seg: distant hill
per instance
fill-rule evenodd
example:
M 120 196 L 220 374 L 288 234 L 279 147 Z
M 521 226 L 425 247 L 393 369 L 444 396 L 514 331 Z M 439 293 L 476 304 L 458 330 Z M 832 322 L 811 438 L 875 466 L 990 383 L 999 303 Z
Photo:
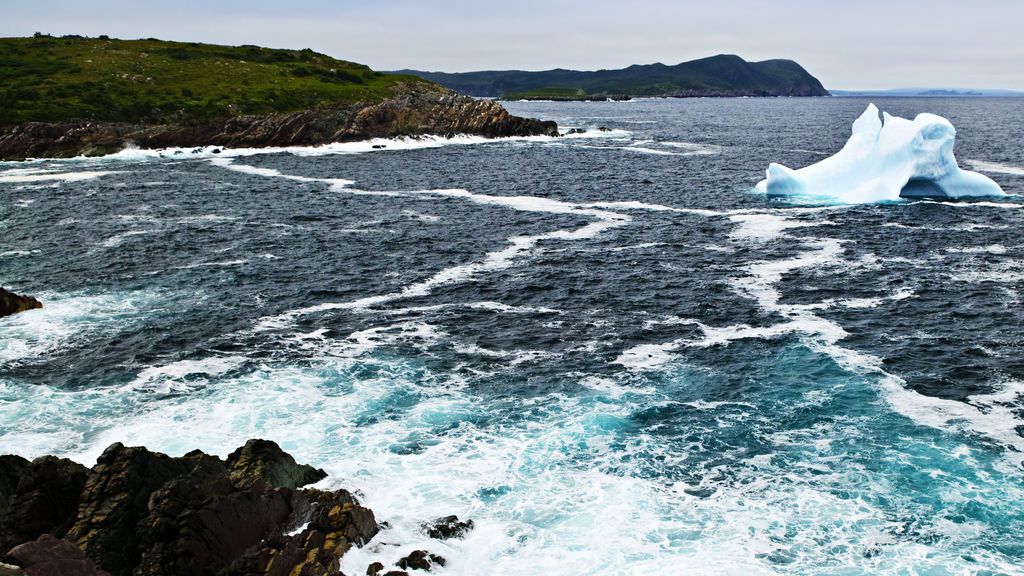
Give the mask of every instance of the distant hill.
M 392 73 L 418 76 L 471 96 L 510 99 L 549 99 L 576 100 L 630 97 L 771 96 L 829 96 L 828 92 L 819 81 L 798 64 L 790 60 L 770 60 L 759 62 L 748 62 L 736 55 L 718 55 L 670 66 L 663 64 L 636 65 L 616 70 L 582 71 L 559 69 L 544 71 L 491 71 L 452 73 L 400 70 Z
M 869 97 L 990 97 L 1024 97 L 1024 92 L 1001 89 L 972 89 L 968 90 L 962 89 L 936 88 L 897 88 L 899 89 L 876 90 L 832 90 L 834 96 Z
M 466 133 L 487 136 L 512 136 L 557 133 L 556 124 L 513 117 L 497 103 L 476 100 L 415 76 L 378 73 L 364 65 L 337 59 L 309 50 L 281 50 L 248 45 L 227 46 L 146 39 L 132 40 L 39 35 L 29 38 L 0 38 L 0 160 L 111 153 L 131 144 L 150 148 L 203 146 L 291 146 L 409 135 Z

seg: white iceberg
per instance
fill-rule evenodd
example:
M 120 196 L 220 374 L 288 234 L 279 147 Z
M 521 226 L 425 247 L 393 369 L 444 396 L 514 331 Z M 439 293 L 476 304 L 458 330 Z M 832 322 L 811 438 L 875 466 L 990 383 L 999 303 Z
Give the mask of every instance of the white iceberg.
M 793 195 L 831 199 L 844 203 L 863 203 L 912 198 L 951 198 L 1001 196 L 1006 195 L 995 181 L 981 174 L 960 169 L 953 155 L 956 131 L 951 123 L 943 117 L 926 113 L 919 114 L 913 121 L 883 113 L 884 122 L 879 117 L 879 109 L 871 103 L 853 125 L 852 136 L 838 153 L 816 164 L 796 170 L 772 162 L 766 170 L 767 178 L 757 185 L 757 190 L 770 195 Z

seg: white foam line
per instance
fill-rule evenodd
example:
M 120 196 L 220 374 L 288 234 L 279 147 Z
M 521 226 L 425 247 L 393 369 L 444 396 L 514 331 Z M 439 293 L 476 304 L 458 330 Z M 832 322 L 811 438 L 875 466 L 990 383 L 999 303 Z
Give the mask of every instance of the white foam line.
M 647 243 L 642 243 L 631 245 L 622 246 L 616 247 L 611 249 L 612 252 L 617 252 L 633 250 L 638 250 L 667 245 L 662 242 L 649 242 Z
M 731 211 L 719 211 L 703 209 L 673 207 L 657 204 L 653 204 L 636 201 L 615 201 L 613 202 L 600 202 L 584 204 L 580 206 L 616 210 L 628 210 L 683 213 L 712 217 L 725 216 L 732 213 Z
M 299 316 L 334 310 L 366 310 L 376 306 L 397 300 L 428 295 L 435 287 L 472 280 L 481 273 L 497 271 L 511 267 L 515 260 L 530 253 L 538 243 L 547 240 L 582 240 L 592 238 L 609 229 L 626 224 L 630 218 L 617 214 L 614 218 L 604 219 L 573 230 L 561 230 L 534 236 L 519 236 L 509 239 L 510 245 L 504 249 L 486 254 L 483 260 L 455 266 L 441 270 L 426 280 L 405 286 L 399 291 L 386 294 L 368 297 L 349 302 L 325 303 L 291 311 L 271 318 L 266 327 L 280 327 L 282 321 L 291 320 Z
M 971 201 L 943 202 L 939 201 L 925 200 L 920 203 L 936 204 L 947 207 L 956 208 L 968 208 L 989 207 L 1007 209 L 1019 209 L 1024 208 L 1024 204 L 1005 202 L 979 201 L 975 202 Z
M 667 141 L 660 144 L 688 151 L 682 154 L 690 156 L 713 155 L 720 154 L 723 148 L 717 145 L 685 142 L 677 142 Z
M 204 267 L 225 267 L 241 265 L 248 263 L 248 259 L 238 259 L 238 260 L 215 262 L 203 262 L 186 265 L 176 266 L 175 269 L 192 269 Z
M 418 150 L 450 146 L 513 143 L 547 143 L 585 138 L 604 138 L 631 134 L 621 130 L 605 131 L 590 129 L 583 133 L 561 136 L 520 136 L 495 138 L 467 135 L 442 136 L 428 135 L 414 137 L 378 138 L 353 142 L 340 142 L 314 146 L 300 146 L 245 148 L 231 148 L 212 145 L 182 148 L 141 149 L 135 146 L 129 146 L 118 152 L 99 157 L 83 156 L 59 160 L 45 159 L 49 162 L 65 162 L 144 161 L 156 159 L 209 159 L 245 157 L 266 154 L 285 153 L 303 157 L 376 153 Z
M 575 241 L 591 239 L 609 229 L 625 225 L 633 219 L 628 215 L 547 198 L 528 196 L 494 196 L 474 193 L 460 189 L 443 189 L 372 194 L 394 194 L 410 196 L 435 196 L 465 200 L 478 204 L 503 207 L 519 211 L 555 214 L 574 214 L 596 218 L 595 222 L 570 230 L 560 230 L 532 236 L 516 236 L 509 239 L 507 248 L 486 254 L 482 260 L 443 269 L 425 280 L 405 286 L 399 291 L 346 302 L 324 303 L 260 319 L 257 324 L 257 330 L 283 327 L 301 316 L 332 310 L 364 310 L 397 300 L 427 295 L 436 287 L 473 280 L 480 274 L 505 269 L 513 265 L 518 259 L 531 253 L 539 243 L 550 240 Z M 235 171 L 266 177 L 284 178 L 304 182 L 323 182 L 329 184 L 332 190 L 348 193 L 366 193 L 348 188 L 352 181 L 340 179 L 320 179 L 286 175 L 276 170 L 235 164 L 231 158 L 216 158 L 211 160 L 214 165 Z
M 57 172 L 37 171 L 35 172 L 25 169 L 19 170 L 12 170 L 0 172 L 0 183 L 25 183 L 47 181 L 73 182 L 89 180 L 116 173 L 111 171 L 67 172 Z
M 101 242 L 101 246 L 107 248 L 112 248 L 118 246 L 128 238 L 135 236 L 150 234 L 155 233 L 155 230 L 131 230 L 129 231 L 123 232 L 110 237 Z
M 831 222 L 821 222 L 793 221 L 784 216 L 772 214 L 757 213 L 755 214 L 736 214 L 729 216 L 730 221 L 740 225 L 730 233 L 730 237 L 749 239 L 763 242 L 780 237 L 785 230 L 796 228 L 829 225 L 835 225 Z
M 787 334 L 801 334 L 812 349 L 828 355 L 842 367 L 856 373 L 869 373 L 879 376 L 879 391 L 892 409 L 918 424 L 951 433 L 979 434 L 1015 451 L 1006 458 L 1016 465 L 1024 460 L 1024 440 L 1016 430 L 1020 423 L 1015 414 L 1006 404 L 1011 395 L 1015 398 L 1024 389 L 1024 385 L 1014 384 L 1003 391 L 989 396 L 972 397 L 970 403 L 922 395 L 908 388 L 902 378 L 885 372 L 881 358 L 842 347 L 837 343 L 848 335 L 841 325 L 816 315 L 812 312 L 838 304 L 851 308 L 877 306 L 878 299 L 833 300 L 815 304 L 797 305 L 780 303 L 781 295 L 776 287 L 786 273 L 799 269 L 839 264 L 844 251 L 841 240 L 826 238 L 805 238 L 799 240 L 811 250 L 788 259 L 756 262 L 748 267 L 748 276 L 737 279 L 734 285 L 737 290 L 756 301 L 763 310 L 783 316 L 787 321 L 772 326 L 754 327 L 743 325 L 712 328 L 694 320 L 680 320 L 676 323 L 699 325 L 705 336 L 697 340 L 680 339 L 662 344 L 645 344 L 625 350 L 614 362 L 632 369 L 647 369 L 656 368 L 673 360 L 673 352 L 685 346 L 714 346 L 745 338 L 772 338 Z M 903 290 L 890 295 L 889 300 L 900 300 L 914 296 L 912 291 Z M 742 226 L 749 224 L 749 219 L 733 219 Z M 775 222 L 772 227 L 785 229 L 786 225 Z M 999 203 L 984 203 L 1002 207 Z
M 980 160 L 967 160 L 967 163 L 975 170 L 983 172 L 996 173 L 1020 176 L 1024 176 L 1024 167 L 1012 166 L 995 162 L 984 161 Z

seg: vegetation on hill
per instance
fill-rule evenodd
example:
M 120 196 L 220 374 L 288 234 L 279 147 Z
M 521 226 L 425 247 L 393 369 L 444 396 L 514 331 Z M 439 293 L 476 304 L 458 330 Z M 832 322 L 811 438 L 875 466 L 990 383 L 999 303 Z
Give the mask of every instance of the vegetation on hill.
M 636 65 L 617 70 L 579 71 L 560 69 L 536 72 L 520 71 L 490 71 L 459 73 L 445 73 L 404 70 L 399 74 L 412 74 L 473 96 L 512 99 L 526 98 L 587 99 L 602 95 L 659 96 L 827 96 L 828 92 L 819 81 L 798 64 L 790 60 L 771 60 L 760 62 L 748 62 L 735 55 L 719 55 L 670 66 L 662 64 Z
M 420 82 L 417 78 L 378 73 L 363 65 L 340 60 L 308 50 L 288 50 L 246 46 L 235 47 L 155 40 L 125 40 L 73 36 L 55 37 L 37 35 L 31 38 L 0 38 L 0 126 L 36 122 L 90 120 L 111 122 L 180 123 L 243 115 L 292 112 L 329 104 L 379 101 L 390 94 L 390 89 L 399 83 Z

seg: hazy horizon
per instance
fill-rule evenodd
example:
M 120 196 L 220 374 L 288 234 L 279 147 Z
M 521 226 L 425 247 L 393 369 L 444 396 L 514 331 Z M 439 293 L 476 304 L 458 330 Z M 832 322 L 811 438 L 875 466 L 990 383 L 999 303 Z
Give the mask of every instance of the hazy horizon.
M 805 0 L 780 0 L 769 11 L 748 0 L 720 0 L 712 8 L 703 3 L 654 0 L 628 5 L 606 0 L 547 2 L 524 0 L 505 12 L 477 2 L 451 0 L 439 6 L 407 0 L 373 2 L 309 0 L 286 4 L 265 1 L 201 3 L 189 0 L 175 4 L 140 5 L 122 0 L 99 0 L 87 3 L 45 0 L 7 7 L 0 36 L 28 36 L 36 33 L 145 38 L 317 50 L 338 58 L 359 62 L 380 70 L 410 69 L 451 72 L 483 70 L 613 69 L 659 62 L 670 65 L 717 54 L 736 54 L 751 62 L 779 58 L 796 60 L 829 89 L 869 91 L 913 87 L 968 90 L 1024 90 L 1024 75 L 1019 74 L 1024 45 L 1008 42 L 1024 15 L 1024 3 L 1010 5 L 999 0 L 978 0 L 969 11 L 953 0 L 886 2 L 871 0 L 854 5 L 831 5 Z

